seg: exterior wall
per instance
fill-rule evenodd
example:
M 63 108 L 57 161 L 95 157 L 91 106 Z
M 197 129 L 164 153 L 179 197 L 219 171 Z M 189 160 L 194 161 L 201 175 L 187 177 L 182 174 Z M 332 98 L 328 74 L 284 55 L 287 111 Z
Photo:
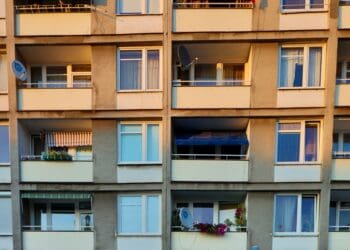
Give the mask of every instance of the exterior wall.
M 93 134 L 93 145 L 94 159 L 93 157 L 94 165 L 94 181 L 99 182 L 116 183 L 116 170 L 115 170 L 117 159 L 116 160 L 117 152 L 117 142 L 116 129 L 117 125 L 114 120 L 104 121 L 106 120 L 92 120 Z
M 143 34 L 150 33 L 163 33 L 163 16 L 161 15 L 135 15 L 131 16 L 125 15 L 117 15 L 116 18 L 116 33 L 119 34 L 135 34 L 139 33 Z
M 0 37 L 2 36 L 6 36 L 6 19 L 1 19 L 0 17 Z
M 87 35 L 91 34 L 91 13 L 35 13 L 33 14 L 16 14 L 16 35 L 22 36 L 26 36 L 63 35 Z M 51 27 L 55 27 L 54 29 Z
M 278 166 L 275 166 L 274 173 L 274 181 L 277 182 L 320 182 L 321 180 L 321 165 L 282 165 Z
M 173 32 L 193 32 L 216 31 L 248 31 L 252 30 L 252 15 L 253 13 L 252 9 L 215 9 L 173 9 Z
M 329 232 L 329 241 L 328 250 L 347 250 L 350 243 L 350 237 L 349 232 Z
M 335 101 L 335 105 L 338 106 L 350 106 L 350 85 L 348 84 L 337 84 L 336 86 Z M 349 5 L 348 7 L 350 7 Z
M 345 180 L 349 181 L 350 179 L 350 160 L 348 159 L 333 159 L 332 170 L 332 175 L 331 179 L 335 181 L 341 181 L 341 180 L 345 181 Z
M 116 95 L 116 109 L 120 110 L 149 109 L 162 109 L 163 105 L 162 103 L 163 93 L 161 92 L 118 92 Z
M 318 237 L 302 237 L 304 236 L 297 237 L 291 236 L 293 237 L 273 237 L 273 243 L 272 250 L 296 250 L 294 249 L 303 250 L 317 250 L 318 248 Z
M 0 166 L 0 183 L 11 183 L 11 168 L 8 166 Z
M 350 6 L 339 6 L 339 12 L 338 25 L 339 29 L 350 29 Z
M 13 250 L 13 240 L 12 236 L 0 236 L 0 250 Z
M 2 36 L 6 36 L 6 8 L 5 3 L 6 5 L 6 0 L 0 0 L 0 37 Z
M 185 250 L 189 249 L 194 250 L 213 249 L 232 250 L 247 250 L 247 233 L 243 232 L 232 232 L 227 233 L 223 236 L 211 235 L 205 233 L 195 232 L 171 232 L 172 244 L 172 250 Z
M 115 32 L 115 21 L 114 17 L 115 9 L 115 2 L 118 0 L 93 0 L 93 4 L 96 8 L 96 10 L 91 12 L 91 32 L 93 35 L 102 34 L 114 34 Z
M 308 12 L 304 13 L 284 13 L 280 14 L 280 30 L 323 30 L 328 29 L 328 12 L 317 12 L 315 13 L 311 12 Z
M 184 181 L 207 182 L 213 182 L 217 181 L 222 182 L 247 182 L 248 180 L 249 161 L 239 160 L 234 161 L 232 160 L 172 160 L 172 178 L 171 176 L 172 181 Z
M 74 161 L 70 162 L 48 161 L 21 161 L 21 181 L 26 182 L 93 182 L 93 163 L 91 162 Z
M 163 170 L 161 166 L 117 166 L 116 170 L 117 182 L 120 183 L 151 183 L 162 182 L 162 172 Z
M 260 30 L 266 31 L 270 30 L 274 31 L 279 30 L 280 5 L 280 1 L 268 1 L 268 2 L 264 0 L 256 0 L 255 8 L 253 10 L 253 31 Z
M 291 89 L 280 89 L 278 90 L 277 99 L 277 107 L 285 108 L 288 107 L 323 107 L 324 105 L 324 90 L 322 89 L 297 89 L 299 90 Z
M 8 111 L 9 109 L 9 104 L 8 95 L 6 94 L 0 94 L 0 111 Z
M 251 89 L 249 85 L 245 86 L 239 86 L 229 87 L 225 86 L 213 87 L 173 87 L 172 99 L 172 103 L 173 108 L 183 109 L 184 108 L 200 109 L 207 108 L 250 108 L 250 93 Z
M 23 250 L 48 250 L 46 249 L 55 250 L 59 250 L 63 249 L 68 250 L 94 250 L 94 232 L 48 232 L 36 231 L 38 232 L 32 231 L 34 232 L 24 231 L 23 234 Z
M 92 89 L 75 89 L 67 88 L 65 89 L 18 89 L 18 109 L 21 110 L 92 110 Z
M 162 241 L 160 236 L 151 236 L 153 237 L 148 236 L 142 237 L 143 236 L 133 237 L 128 237 L 118 236 L 116 239 L 116 246 L 115 250 L 141 250 L 145 249 L 160 250 L 162 249 Z

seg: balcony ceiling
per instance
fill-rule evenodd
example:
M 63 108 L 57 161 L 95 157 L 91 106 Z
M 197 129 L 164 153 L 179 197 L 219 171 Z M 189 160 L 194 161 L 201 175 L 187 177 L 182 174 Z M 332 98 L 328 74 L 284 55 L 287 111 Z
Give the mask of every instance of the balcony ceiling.
M 331 201 L 350 201 L 350 190 L 334 190 L 332 191 L 331 192 Z
M 249 120 L 245 118 L 176 118 L 173 122 L 175 130 L 184 130 L 191 131 L 193 130 L 198 131 L 202 131 L 221 130 L 225 131 L 246 130 Z
M 335 119 L 334 122 L 334 132 L 343 131 L 343 132 L 346 131 L 350 131 L 350 118 L 346 119 L 340 118 L 339 119 Z
M 177 191 L 173 192 L 173 198 L 174 200 L 183 201 L 233 201 L 242 202 L 244 201 L 246 196 L 246 192 L 240 191 L 205 191 L 191 190 L 188 190 L 184 191 Z
M 28 130 L 32 133 L 37 133 L 43 130 L 49 131 L 52 130 L 73 131 L 88 131 L 92 129 L 92 124 L 91 120 L 84 120 L 80 119 L 74 120 L 59 120 L 57 119 L 53 120 L 31 119 L 29 120 L 21 120 L 20 123 L 21 124 Z

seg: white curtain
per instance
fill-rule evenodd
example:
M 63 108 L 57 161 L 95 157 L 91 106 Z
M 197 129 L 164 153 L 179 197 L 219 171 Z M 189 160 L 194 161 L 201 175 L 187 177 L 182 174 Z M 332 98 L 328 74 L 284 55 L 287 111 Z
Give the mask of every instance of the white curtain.
M 159 89 L 159 72 L 160 68 L 159 61 L 159 51 L 157 50 L 149 50 L 151 51 L 147 51 L 147 89 Z
M 302 86 L 303 74 L 303 48 L 283 48 L 281 52 L 280 79 L 280 87 L 300 87 Z
M 321 80 L 321 68 L 322 54 L 322 50 L 320 47 L 316 47 L 314 48 L 310 48 L 309 53 L 309 59 L 308 78 L 308 86 L 313 87 L 315 87 L 320 86 Z
M 141 89 L 142 79 L 142 51 L 121 51 L 120 54 L 120 89 L 123 90 L 137 89 Z
M 275 216 L 276 216 L 275 221 L 275 232 L 296 232 L 297 216 L 297 205 L 298 197 L 296 196 L 286 196 L 282 195 L 284 196 L 278 196 L 276 197 Z

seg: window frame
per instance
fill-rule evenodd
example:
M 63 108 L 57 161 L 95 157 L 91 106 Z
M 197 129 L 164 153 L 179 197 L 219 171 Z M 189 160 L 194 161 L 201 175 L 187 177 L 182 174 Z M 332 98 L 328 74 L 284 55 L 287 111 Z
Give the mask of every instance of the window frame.
M 335 201 L 336 203 L 336 207 L 335 207 L 336 209 L 335 214 L 336 212 L 336 216 L 335 220 L 336 219 L 335 223 L 334 227 L 335 225 L 335 231 L 333 232 L 341 232 L 340 228 L 344 227 L 346 226 L 340 226 L 340 212 L 343 211 L 348 211 L 349 213 L 350 209 L 350 208 L 342 208 L 341 203 L 345 201 L 337 200 L 339 201 Z M 328 225 L 331 226 L 333 225 Z
M 121 3 L 122 5 L 122 0 L 116 0 L 116 14 L 119 15 L 131 16 L 148 15 L 162 15 L 163 11 L 163 0 L 158 0 L 159 2 L 158 11 L 155 13 L 149 13 L 147 12 L 148 2 L 150 0 L 139 0 L 142 2 L 141 5 L 141 12 L 122 12 L 122 8 Z
M 325 44 L 317 43 L 312 43 L 310 44 L 281 44 L 279 47 L 279 53 L 278 58 L 279 56 L 278 65 L 278 81 L 277 79 L 278 84 L 277 89 L 279 90 L 292 89 L 290 90 L 301 89 L 324 89 L 325 69 L 326 65 L 325 62 L 326 50 L 326 46 Z M 282 49 L 296 49 L 298 48 L 302 48 L 303 50 L 303 75 L 302 86 L 294 87 L 285 87 L 281 86 L 281 80 L 282 58 Z M 320 78 L 321 78 L 319 86 L 308 86 L 309 66 L 309 52 L 311 48 L 321 48 L 321 73 Z
M 161 236 L 162 234 L 162 209 L 161 194 L 157 193 L 134 193 L 130 194 L 124 193 L 123 194 L 119 194 L 117 197 L 117 213 L 116 220 L 117 218 L 116 229 L 116 235 L 123 236 L 135 236 L 139 235 L 156 236 Z M 120 225 L 122 213 L 121 215 L 121 197 L 140 197 L 141 199 L 141 232 L 133 233 L 127 233 L 121 232 L 121 225 Z M 158 219 L 158 232 L 147 232 L 147 198 L 151 196 L 156 196 L 158 199 L 158 212 L 159 210 Z
M 273 220 L 273 235 L 276 236 L 286 236 L 290 235 L 295 236 L 299 235 L 306 236 L 314 236 L 318 235 L 319 231 L 319 195 L 315 193 L 276 193 L 274 196 Z M 277 201 L 277 196 L 296 196 L 297 198 L 297 210 L 296 227 L 296 231 L 294 232 L 277 232 L 275 227 L 276 225 L 277 202 Z M 302 232 L 302 198 L 305 197 L 314 197 L 314 232 Z
M 304 0 L 305 2 L 305 8 L 295 9 L 284 9 L 283 6 L 283 1 L 285 0 L 280 0 L 280 11 L 282 14 L 285 13 L 306 12 L 324 12 L 328 11 L 328 0 L 324 0 L 323 7 L 324 8 L 311 8 L 310 5 L 310 1 L 312 0 Z
M 131 122 L 119 122 L 118 125 L 118 130 L 117 134 L 118 140 L 117 139 L 118 143 L 117 155 L 118 159 L 117 161 L 118 165 L 149 165 L 162 164 L 162 129 L 161 122 L 159 121 L 149 121 L 137 122 L 133 122 L 129 121 Z M 140 161 L 121 161 L 121 129 L 122 125 L 141 125 L 142 147 L 142 160 Z M 147 126 L 150 125 L 158 125 L 158 133 L 159 131 L 158 138 L 159 147 L 158 149 L 159 157 L 159 161 L 147 161 Z
M 323 124 L 321 120 L 281 120 L 276 122 L 276 126 L 275 127 L 276 131 L 275 138 L 275 163 L 279 165 L 308 165 L 321 164 L 322 154 L 322 147 L 321 149 L 323 139 L 322 136 L 322 131 Z M 299 161 L 278 161 L 278 144 L 279 128 L 279 124 L 290 124 L 293 123 L 300 123 L 300 127 L 299 134 L 300 132 L 299 153 Z M 318 139 L 317 144 L 317 160 L 315 161 L 305 161 L 305 128 L 306 124 L 317 124 Z M 290 132 L 295 132 L 298 130 L 287 130 Z
M 163 77 L 162 79 L 163 73 L 163 64 L 162 47 L 160 46 L 152 46 L 148 47 L 118 47 L 117 50 L 117 91 L 118 93 L 129 92 L 161 92 L 163 89 Z M 121 72 L 120 68 L 121 64 L 120 55 L 122 51 L 136 51 L 139 50 L 142 52 L 141 64 L 141 89 L 121 89 L 120 82 L 121 84 L 121 76 L 120 72 Z M 159 53 L 159 88 L 157 89 L 147 89 L 147 51 L 151 51 L 156 49 Z
M 7 166 L 11 165 L 11 137 L 10 139 L 11 132 L 9 124 L 6 122 L 0 122 L 0 126 L 4 126 L 8 128 L 8 150 L 9 156 L 8 154 L 9 160 L 9 162 L 0 162 L 0 167 L 3 166 Z

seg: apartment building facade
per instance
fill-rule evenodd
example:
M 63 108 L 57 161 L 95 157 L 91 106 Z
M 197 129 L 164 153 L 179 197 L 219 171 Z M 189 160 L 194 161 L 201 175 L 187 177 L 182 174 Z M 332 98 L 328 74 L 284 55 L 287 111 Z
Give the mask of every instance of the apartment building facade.
M 350 242 L 350 52 L 350 0 L 76 0 L 0 0 L 0 250 L 44 250 L 48 249 L 101 250 L 180 250 L 219 249 L 246 250 L 345 250 Z M 225 224 L 225 235 L 206 233 L 185 224 L 181 211 L 189 212 L 190 223 Z M 23 63 L 23 78 L 14 75 L 13 62 Z

